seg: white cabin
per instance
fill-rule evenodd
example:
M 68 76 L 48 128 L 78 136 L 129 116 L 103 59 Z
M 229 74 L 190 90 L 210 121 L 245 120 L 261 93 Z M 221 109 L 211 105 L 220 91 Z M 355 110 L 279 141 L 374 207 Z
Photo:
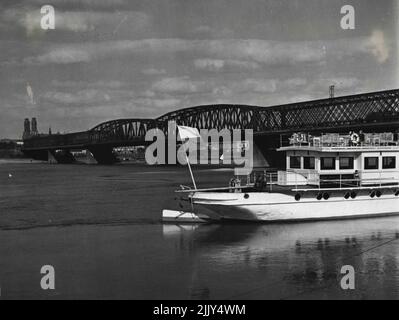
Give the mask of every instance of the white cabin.
M 304 139 L 299 142 L 291 139 L 291 145 L 277 149 L 286 152 L 286 171 L 278 171 L 278 184 L 283 185 L 319 185 L 323 182 L 333 181 L 340 185 L 350 183 L 357 181 L 361 185 L 388 184 L 395 180 L 399 181 L 399 149 L 398 142 L 394 140 L 392 134 L 392 139 L 385 140 L 379 139 L 378 143 L 372 142 L 376 140 L 361 141 L 356 140 L 352 142 L 345 136 L 341 136 L 337 134 L 330 134 L 319 137 L 312 137 L 309 139 Z

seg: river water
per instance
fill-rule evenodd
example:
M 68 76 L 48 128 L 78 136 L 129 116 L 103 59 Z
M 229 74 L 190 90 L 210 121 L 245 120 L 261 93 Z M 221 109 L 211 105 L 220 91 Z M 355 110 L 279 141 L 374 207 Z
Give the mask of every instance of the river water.
M 174 207 L 174 189 L 181 184 L 190 184 L 188 169 L 181 167 L 155 167 L 135 165 L 98 166 L 94 165 L 54 165 L 35 163 L 13 163 L 1 162 L 0 170 L 0 299 L 30 298 L 47 299 L 234 299 L 368 299 L 399 298 L 399 217 L 392 217 L 339 221 L 280 224 L 220 224 L 180 226 L 160 223 L 161 209 Z M 226 169 L 195 169 L 198 187 L 208 187 L 225 185 L 233 173 Z M 55 270 L 55 290 L 42 290 L 40 286 L 42 265 L 52 265 Z M 355 271 L 355 290 L 342 290 L 340 283 L 343 276 L 340 272 L 343 265 L 352 265 Z

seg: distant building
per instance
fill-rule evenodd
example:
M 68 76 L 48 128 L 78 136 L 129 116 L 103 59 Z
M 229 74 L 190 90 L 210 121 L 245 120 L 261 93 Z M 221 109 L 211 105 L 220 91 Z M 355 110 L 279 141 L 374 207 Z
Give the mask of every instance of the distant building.
M 20 158 L 24 157 L 23 153 L 22 153 L 21 149 L 23 145 L 23 142 L 19 140 L 9 139 L 1 139 L 0 142 L 0 158 Z
M 27 118 L 25 118 L 24 122 L 24 126 L 23 139 L 25 139 L 30 138 L 30 137 L 39 135 L 37 123 L 37 120 L 34 116 L 31 120 L 31 121 Z
M 24 126 L 23 139 L 29 138 L 31 135 L 31 133 L 30 122 L 28 118 L 27 117 L 24 121 Z
M 38 135 L 37 122 L 36 118 L 32 118 L 31 123 L 31 135 Z

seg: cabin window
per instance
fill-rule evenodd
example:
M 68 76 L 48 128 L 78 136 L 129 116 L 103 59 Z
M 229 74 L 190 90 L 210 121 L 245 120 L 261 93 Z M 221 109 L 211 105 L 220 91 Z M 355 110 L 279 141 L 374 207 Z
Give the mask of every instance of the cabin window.
M 304 157 L 304 169 L 315 169 L 315 157 Z
M 290 168 L 295 169 L 300 169 L 301 167 L 301 157 L 299 156 L 291 156 L 290 159 Z
M 396 167 L 396 157 L 394 156 L 387 156 L 382 158 L 382 168 L 385 169 L 395 169 Z
M 348 169 L 354 169 L 354 158 L 352 157 L 340 157 L 339 160 L 339 165 L 341 170 Z
M 365 157 L 364 169 L 378 169 L 379 164 L 378 157 Z
M 322 157 L 321 160 L 321 170 L 335 170 L 335 158 L 333 157 Z

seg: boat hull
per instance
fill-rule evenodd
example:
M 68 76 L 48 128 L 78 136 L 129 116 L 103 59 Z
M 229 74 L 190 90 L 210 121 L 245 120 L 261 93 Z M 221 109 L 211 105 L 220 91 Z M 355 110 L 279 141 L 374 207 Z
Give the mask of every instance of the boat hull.
M 221 219 L 255 221 L 271 221 L 269 222 L 288 221 L 325 220 L 355 218 L 394 215 L 399 214 L 399 197 L 395 195 L 393 190 L 385 190 L 380 197 L 370 197 L 370 192 L 361 192 L 357 193 L 355 198 L 351 198 L 345 199 L 342 192 L 333 193 L 329 194 L 329 198 L 317 200 L 317 194 L 308 194 L 302 195 L 300 200 L 295 200 L 295 194 L 270 193 L 266 192 L 242 193 L 203 193 L 199 192 L 192 195 L 192 200 L 194 204 L 210 210 Z

